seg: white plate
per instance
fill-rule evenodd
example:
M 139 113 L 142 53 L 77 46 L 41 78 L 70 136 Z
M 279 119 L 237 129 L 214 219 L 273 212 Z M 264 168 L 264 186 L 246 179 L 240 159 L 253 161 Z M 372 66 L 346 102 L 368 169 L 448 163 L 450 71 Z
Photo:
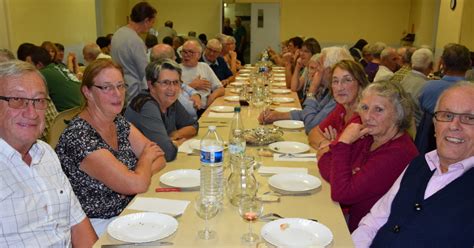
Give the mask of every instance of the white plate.
M 140 212 L 142 213 L 137 213 L 121 216 L 114 220 L 108 225 L 107 232 L 114 238 L 121 241 L 135 243 L 149 242 L 158 240 L 169 236 L 177 230 L 178 224 L 175 218 L 168 215 L 151 212 Z
M 279 66 L 274 66 L 273 65 L 272 70 L 285 70 L 285 67 Z
M 281 120 L 273 122 L 273 125 L 281 128 L 290 129 L 297 129 L 304 128 L 304 123 L 303 121 L 291 120 Z
M 239 96 L 226 96 L 225 95 L 224 100 L 234 102 L 238 102 L 240 98 Z
M 321 223 L 305 219 L 297 218 L 283 218 L 268 223 L 263 226 L 261 230 L 261 236 L 268 242 L 277 247 L 324 247 L 329 245 L 333 239 L 333 235 L 330 229 Z
M 282 174 L 277 174 L 269 178 L 268 181 L 269 185 L 273 186 L 274 188 L 289 192 L 303 192 L 312 190 L 317 188 L 321 186 L 321 182 L 319 178 L 308 174 L 298 173 L 280 173 Z
M 284 113 L 289 112 L 293 110 L 300 110 L 302 109 L 291 107 L 277 107 L 276 106 L 275 111 L 282 112 Z
M 160 182 L 164 184 L 172 187 L 183 188 L 190 188 L 199 187 L 200 185 L 200 171 L 198 170 L 186 169 L 178 169 L 180 170 L 176 170 L 170 171 L 164 174 L 160 177 Z
M 309 146 L 303 143 L 290 141 L 279 141 L 281 142 L 276 142 L 268 145 L 270 150 L 280 153 L 302 153 L 307 151 L 311 148 Z
M 285 97 L 275 97 L 271 99 L 275 102 L 282 103 L 287 103 L 294 102 L 294 99 L 293 98 Z
M 250 75 L 251 74 L 247 72 L 241 73 L 239 71 L 239 76 L 244 78 L 248 78 Z
M 272 86 L 279 87 L 286 87 L 286 83 L 284 82 L 274 82 L 273 81 Z
M 235 82 L 231 82 L 230 85 L 235 87 L 239 86 L 243 86 L 244 84 L 244 82 L 242 81 L 237 81 Z
M 272 93 L 279 94 L 287 94 L 291 92 L 291 90 L 287 89 L 270 89 L 271 94 Z
M 234 107 L 230 106 L 214 106 L 210 107 L 210 110 L 216 112 L 225 113 L 234 112 Z
M 248 73 L 246 74 L 251 73 L 252 70 L 250 69 L 244 68 L 246 69 L 243 69 L 239 70 L 239 73 Z
M 287 79 L 283 76 L 277 76 L 273 78 L 275 81 L 284 81 Z
M 237 76 L 235 79 L 237 81 L 244 81 L 248 80 L 248 77 Z
M 285 73 L 279 72 L 277 72 L 273 74 L 273 77 L 276 78 L 282 78 L 286 79 Z
M 230 89 L 230 92 L 233 93 L 239 94 L 240 93 L 242 89 L 240 88 L 234 88 Z

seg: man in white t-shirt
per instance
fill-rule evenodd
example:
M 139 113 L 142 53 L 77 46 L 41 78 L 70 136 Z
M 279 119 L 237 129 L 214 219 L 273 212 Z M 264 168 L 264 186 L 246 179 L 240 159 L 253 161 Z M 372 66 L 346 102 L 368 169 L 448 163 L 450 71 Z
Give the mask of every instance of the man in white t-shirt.
M 202 52 L 202 47 L 198 40 L 189 40 L 184 43 L 181 51 L 182 59 L 181 68 L 182 66 L 182 82 L 197 90 L 201 96 L 201 109 L 205 109 L 217 98 L 224 95 L 225 91 L 221 83 L 209 65 L 203 62 L 199 62 Z

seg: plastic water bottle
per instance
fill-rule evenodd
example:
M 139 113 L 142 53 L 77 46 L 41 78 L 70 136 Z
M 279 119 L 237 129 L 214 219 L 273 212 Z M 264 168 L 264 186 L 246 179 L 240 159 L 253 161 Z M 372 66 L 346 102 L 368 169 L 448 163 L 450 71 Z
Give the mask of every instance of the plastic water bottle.
M 200 144 L 201 150 L 201 154 L 200 159 L 201 163 L 200 178 L 200 191 L 201 197 L 213 202 L 217 202 L 222 205 L 224 191 L 223 170 L 223 165 L 224 155 L 223 157 L 224 143 L 216 131 L 216 126 L 209 126 L 207 134 L 202 139 Z
M 229 136 L 229 144 L 234 134 L 234 130 L 241 130 L 242 135 L 243 134 L 244 128 L 243 121 L 240 114 L 241 108 L 240 106 L 236 106 L 235 108 L 234 106 L 234 114 L 231 122 Z
M 229 148 L 230 158 L 231 162 L 236 157 L 243 157 L 246 147 L 246 142 L 243 136 L 242 130 L 238 129 L 235 129 L 233 135 L 230 140 L 229 143 Z

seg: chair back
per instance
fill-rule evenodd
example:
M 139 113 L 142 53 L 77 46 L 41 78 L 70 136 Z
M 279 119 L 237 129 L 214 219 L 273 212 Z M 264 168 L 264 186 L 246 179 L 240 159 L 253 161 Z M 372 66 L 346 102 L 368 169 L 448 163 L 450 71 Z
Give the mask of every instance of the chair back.
M 424 113 L 417 129 L 416 133 L 415 144 L 420 154 L 424 154 L 428 152 L 436 149 L 436 140 L 434 134 L 435 134 L 433 120 L 434 115 L 428 112 L 424 112 Z
M 69 121 L 79 114 L 81 110 L 81 107 L 77 107 L 70 109 L 59 113 L 56 117 L 51 126 L 49 132 L 47 136 L 47 141 L 50 145 L 51 147 L 55 148 L 57 144 L 62 133 L 67 126 Z

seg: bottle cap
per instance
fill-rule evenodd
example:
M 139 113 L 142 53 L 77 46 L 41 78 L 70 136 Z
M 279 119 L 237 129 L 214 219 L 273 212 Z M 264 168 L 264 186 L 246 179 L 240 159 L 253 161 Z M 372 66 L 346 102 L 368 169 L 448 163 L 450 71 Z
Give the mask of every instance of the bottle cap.
M 240 112 L 241 111 L 241 107 L 239 106 L 235 106 L 234 108 L 234 112 Z
M 216 126 L 215 126 L 211 125 L 213 126 L 208 126 L 208 130 L 213 131 L 217 130 L 216 129 Z

